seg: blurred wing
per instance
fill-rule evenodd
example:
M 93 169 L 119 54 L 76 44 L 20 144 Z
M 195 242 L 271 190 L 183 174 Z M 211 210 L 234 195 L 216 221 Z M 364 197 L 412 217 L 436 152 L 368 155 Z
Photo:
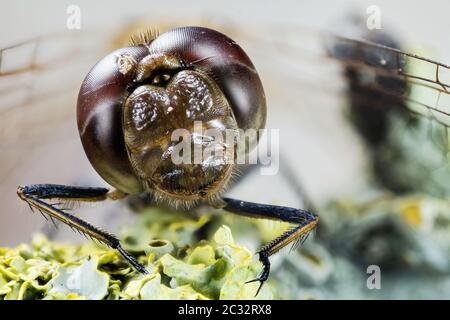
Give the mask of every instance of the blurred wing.
M 415 112 L 426 117 L 429 117 L 446 126 L 450 125 L 449 83 L 450 77 L 450 66 L 433 60 L 369 41 L 350 39 L 338 36 L 330 36 L 335 44 L 343 47 L 350 48 L 355 52 L 359 52 L 366 56 L 370 55 L 374 58 L 364 61 L 343 55 L 336 55 L 335 52 L 329 52 L 330 57 L 338 59 L 346 67 L 358 68 L 374 75 L 386 78 L 397 79 L 407 84 L 407 90 L 398 91 L 396 87 L 390 87 L 375 81 L 372 85 L 372 89 L 379 92 L 384 95 L 391 96 L 400 100 L 407 101 L 411 112 Z M 419 96 L 410 94 L 419 90 L 425 93 Z
M 67 133 L 75 134 L 75 107 L 77 91 L 84 75 L 100 56 L 100 52 L 106 48 L 105 43 L 99 43 L 97 33 L 62 33 L 39 37 L 0 49 L 0 117 L 1 121 L 0 132 L 1 148 L 6 151 L 2 153 L 0 165 L 0 179 L 12 172 L 13 168 L 32 155 L 32 149 L 45 144 L 55 143 L 65 138 Z
M 335 71 L 339 69 L 339 77 L 343 68 L 350 67 L 357 69 L 374 77 L 378 76 L 401 80 L 407 83 L 407 89 L 400 92 L 395 87 L 391 87 L 375 82 L 371 83 L 371 89 L 398 99 L 407 101 L 411 111 L 433 119 L 447 126 L 450 126 L 450 66 L 439 62 L 378 43 L 362 39 L 351 38 L 327 32 L 309 28 L 275 28 L 271 30 L 262 30 L 252 33 L 248 28 L 244 31 L 248 37 L 252 39 L 249 43 L 255 45 L 255 56 L 263 55 L 265 59 L 271 59 L 269 64 L 263 67 L 271 66 L 275 73 L 279 73 L 284 79 L 283 83 L 287 83 L 293 80 L 298 84 L 298 80 L 306 82 L 305 86 L 320 88 L 324 93 L 341 95 L 346 93 L 341 90 L 346 87 L 335 82 L 347 81 L 343 78 L 337 79 Z M 420 97 L 410 95 L 415 90 L 427 91 Z
M 281 156 L 291 169 L 288 176 L 295 176 L 297 181 L 301 181 L 316 202 L 322 202 L 340 195 L 361 192 L 367 185 L 368 160 L 372 155 L 361 141 L 349 120 L 348 109 L 352 101 L 359 99 L 363 102 L 366 123 L 376 122 L 369 109 L 374 106 L 377 112 L 388 116 L 400 105 L 411 117 L 431 121 L 425 121 L 430 129 L 414 132 L 403 132 L 398 135 L 409 135 L 409 144 L 419 155 L 427 140 L 434 144 L 433 148 L 439 149 L 440 155 L 432 154 L 440 160 L 429 162 L 412 153 L 405 152 L 395 165 L 406 167 L 404 163 L 424 160 L 413 168 L 411 172 L 425 172 L 444 166 L 447 162 L 444 157 L 448 151 L 448 128 L 450 124 L 450 106 L 449 89 L 450 77 L 449 66 L 439 62 L 364 39 L 357 33 L 358 37 L 354 38 L 311 28 L 266 26 L 262 28 L 241 28 L 236 38 L 248 52 L 262 76 L 268 100 L 268 125 L 272 128 L 280 128 L 280 140 Z M 359 74 L 360 87 L 351 85 L 348 75 L 349 70 Z M 437 125 L 440 136 L 437 143 L 435 134 L 430 133 Z M 412 180 L 404 179 L 413 186 Z
M 15 107 L 27 105 L 38 99 L 42 99 L 51 95 L 60 94 L 63 89 L 70 87 L 71 83 L 70 74 L 67 74 L 67 68 L 80 62 L 80 58 L 84 58 L 86 53 L 86 49 L 74 44 L 79 42 L 78 37 L 70 36 L 63 34 L 57 35 L 49 35 L 45 37 L 39 37 L 0 49 L 0 80 L 1 100 L 2 104 L 0 110 L 2 114 Z M 59 70 L 65 70 L 67 82 L 67 87 L 55 87 L 55 83 L 51 83 L 45 84 L 40 82 L 47 73 L 56 72 Z M 61 81 L 61 85 L 66 83 Z

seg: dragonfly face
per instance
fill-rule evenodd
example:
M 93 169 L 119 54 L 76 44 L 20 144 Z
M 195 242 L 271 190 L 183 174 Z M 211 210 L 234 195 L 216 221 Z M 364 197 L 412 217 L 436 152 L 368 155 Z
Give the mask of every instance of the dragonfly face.
M 258 130 L 264 128 L 266 111 L 265 95 L 258 75 L 248 56 L 233 40 L 214 30 L 198 27 L 184 27 L 165 32 L 154 39 L 115 51 L 98 62 L 86 77 L 81 87 L 78 99 L 78 127 L 85 151 L 90 161 L 99 174 L 111 185 L 128 194 L 136 194 L 146 191 L 152 191 L 156 198 L 172 202 L 180 201 L 188 206 L 197 200 L 212 203 L 219 198 L 230 178 L 234 165 L 228 155 L 233 154 L 239 142 L 234 140 L 231 145 L 217 140 L 211 135 L 207 135 L 208 130 L 213 131 L 224 137 L 227 131 L 235 131 L 239 128 Z M 173 131 L 186 129 L 192 150 L 199 148 L 202 155 L 207 149 L 214 150 L 216 154 L 205 157 L 196 164 L 193 151 L 187 162 L 175 165 L 173 161 L 178 141 L 171 140 Z M 204 126 L 204 132 L 194 133 L 195 122 Z M 253 146 L 257 141 L 249 141 Z

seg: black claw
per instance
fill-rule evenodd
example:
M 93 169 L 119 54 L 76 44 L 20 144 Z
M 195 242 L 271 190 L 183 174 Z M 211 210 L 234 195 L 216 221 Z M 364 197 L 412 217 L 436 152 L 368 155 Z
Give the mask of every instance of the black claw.
M 259 276 L 258 278 L 248 281 L 245 282 L 245 284 L 246 284 L 258 281 L 260 282 L 260 284 L 256 292 L 255 297 L 259 294 L 260 290 L 262 287 L 264 283 L 267 279 L 266 280 L 262 279 Z
M 134 260 L 132 263 L 130 260 L 130 262 L 136 270 L 140 273 L 145 275 L 149 273 L 146 268 L 134 259 Z
M 116 248 L 122 256 L 124 258 L 139 272 L 143 274 L 148 274 L 148 272 L 143 265 L 142 265 L 129 253 L 119 244 Z
M 245 282 L 246 284 L 258 281 L 260 282 L 260 284 L 255 295 L 255 297 L 258 295 L 264 283 L 268 279 L 270 272 L 270 263 L 268 255 L 265 251 L 260 251 L 259 254 L 259 259 L 260 261 L 263 265 L 263 269 L 260 275 L 256 278 L 252 280 Z

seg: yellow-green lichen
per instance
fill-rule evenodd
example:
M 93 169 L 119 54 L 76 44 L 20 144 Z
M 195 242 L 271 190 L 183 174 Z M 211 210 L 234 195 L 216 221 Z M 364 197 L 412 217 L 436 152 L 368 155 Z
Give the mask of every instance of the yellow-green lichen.
M 34 236 L 31 244 L 22 244 L 14 248 L 0 248 L 0 299 L 220 299 L 253 299 L 259 283 L 243 284 L 256 277 L 261 268 L 256 256 L 246 248 L 235 244 L 230 229 L 225 225 L 218 228 L 211 239 L 198 241 L 194 234 L 209 221 L 205 216 L 198 219 L 176 216 L 159 218 L 155 223 L 154 213 L 140 217 L 137 223 L 123 230 L 124 245 L 149 271 L 149 275 L 142 275 L 133 270 L 120 256 L 116 251 L 90 242 L 79 244 L 63 244 L 49 240 L 41 235 Z M 269 299 L 275 297 L 270 284 L 266 284 L 256 298 Z

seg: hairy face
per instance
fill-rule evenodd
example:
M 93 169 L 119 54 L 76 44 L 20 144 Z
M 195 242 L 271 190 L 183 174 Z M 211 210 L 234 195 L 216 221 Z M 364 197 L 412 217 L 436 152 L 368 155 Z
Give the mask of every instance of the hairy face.
M 184 70 L 172 75 L 162 74 L 158 75 L 156 83 L 146 84 L 137 87 L 126 100 L 124 112 L 124 132 L 126 145 L 133 168 L 138 176 L 146 186 L 172 198 L 186 200 L 206 200 L 214 198 L 223 188 L 230 176 L 232 168 L 232 160 L 228 157 L 229 149 L 236 147 L 208 133 L 212 131 L 225 134 L 226 129 L 236 130 L 237 125 L 228 102 L 221 91 L 207 75 L 193 70 Z M 180 150 L 180 138 L 184 140 L 184 148 L 188 144 L 191 154 L 186 156 L 186 148 Z M 174 139 L 173 132 L 179 132 L 184 128 L 184 134 Z M 202 131 L 194 130 L 194 125 L 201 122 Z M 174 157 L 182 157 L 184 161 L 174 161 Z M 201 157 L 195 157 L 195 149 Z

